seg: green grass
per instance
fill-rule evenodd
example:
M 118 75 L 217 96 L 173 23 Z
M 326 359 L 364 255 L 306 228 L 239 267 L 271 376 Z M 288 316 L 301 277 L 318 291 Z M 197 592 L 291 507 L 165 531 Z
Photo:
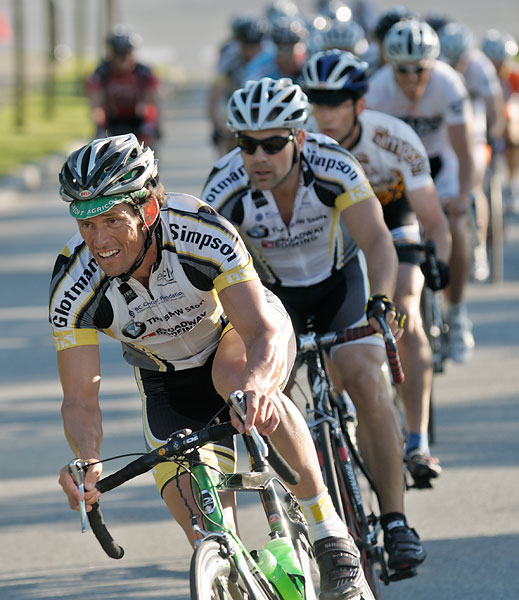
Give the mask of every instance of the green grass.
M 57 97 L 54 117 L 50 120 L 45 117 L 45 96 L 41 93 L 30 93 L 27 98 L 25 117 L 25 126 L 19 131 L 15 126 L 15 114 L 13 106 L 0 109 L 0 177 L 10 173 L 22 164 L 32 163 L 49 154 L 66 150 L 69 142 L 75 139 L 91 137 L 93 129 L 87 99 L 83 97 L 62 94 Z

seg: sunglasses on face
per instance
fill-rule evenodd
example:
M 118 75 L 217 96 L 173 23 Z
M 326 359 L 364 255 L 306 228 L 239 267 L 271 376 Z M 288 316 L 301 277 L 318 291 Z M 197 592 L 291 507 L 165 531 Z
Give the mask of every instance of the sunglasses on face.
M 415 74 L 419 75 L 425 71 L 427 70 L 426 67 L 415 65 L 399 65 L 395 67 L 396 71 L 401 74 Z
M 273 136 L 260 140 L 254 138 L 240 133 L 237 137 L 237 144 L 240 149 L 247 154 L 252 155 L 256 152 L 258 146 L 261 146 L 265 153 L 271 155 L 276 154 L 282 150 L 290 141 L 294 140 L 293 134 L 291 134 L 287 137 L 279 135 Z

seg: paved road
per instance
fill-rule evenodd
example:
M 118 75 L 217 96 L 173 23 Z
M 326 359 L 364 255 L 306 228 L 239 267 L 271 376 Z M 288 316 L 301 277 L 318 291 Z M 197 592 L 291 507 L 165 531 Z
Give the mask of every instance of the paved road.
M 2 543 L 0 547 L 0 599 L 5 600 L 88 597 L 95 599 L 187 598 L 188 547 L 177 524 L 170 519 L 149 476 L 103 498 L 104 512 L 116 538 L 126 547 L 126 556 L 119 562 L 105 557 L 90 533 L 80 534 L 77 514 L 68 510 L 57 482 L 57 470 L 72 456 L 63 438 L 60 416 L 60 395 L 53 348 L 46 318 L 47 288 L 54 257 L 75 227 L 57 196 L 54 176 L 38 192 L 17 194 L 8 189 L 0 190 L 0 433 L 0 523 Z M 437 380 L 437 411 L 438 441 L 435 449 L 446 470 L 433 491 L 409 491 L 406 502 L 410 522 L 420 531 L 429 555 L 417 578 L 387 587 L 385 597 L 389 600 L 483 599 L 506 600 L 517 597 L 519 586 L 517 554 L 519 547 L 519 379 L 519 310 L 519 221 L 509 227 L 505 258 L 505 283 L 469 287 L 469 310 L 474 321 L 477 347 L 472 363 L 466 366 L 448 365 L 447 372 Z M 166 126 L 166 138 L 161 152 L 162 176 L 167 188 L 197 194 L 214 157 L 207 143 L 208 127 L 202 117 L 203 93 L 178 94 Z M 142 449 L 139 402 L 129 368 L 121 361 L 117 343 L 102 341 L 103 365 L 102 403 L 105 425 L 104 456 Z M 246 537 L 254 544 L 257 537 L 253 506 L 244 505 L 242 522 Z

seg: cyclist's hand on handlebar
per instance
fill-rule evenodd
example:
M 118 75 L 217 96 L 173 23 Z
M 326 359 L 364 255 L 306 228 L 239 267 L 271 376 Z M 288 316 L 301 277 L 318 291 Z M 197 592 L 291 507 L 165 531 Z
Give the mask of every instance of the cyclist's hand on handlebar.
M 404 333 L 404 327 L 406 316 L 405 312 L 396 305 L 386 296 L 382 294 L 375 294 L 369 298 L 366 308 L 366 315 L 371 326 L 378 332 L 382 333 L 382 328 L 377 318 L 384 318 L 396 341 L 398 341 Z
M 265 395 L 261 395 L 252 390 L 246 390 L 246 414 L 245 425 L 232 408 L 230 412 L 231 420 L 234 427 L 241 433 L 249 432 L 254 425 L 261 435 L 270 435 L 279 425 L 280 419 L 278 411 L 274 403 L 270 397 Z
M 88 513 L 91 509 L 91 505 L 98 501 L 101 495 L 95 486 L 96 483 L 100 478 L 102 471 L 102 463 L 93 460 L 88 462 L 96 462 L 88 468 L 85 475 L 85 490 L 84 499 L 87 505 L 86 509 Z M 83 496 L 70 473 L 68 464 L 60 470 L 58 481 L 62 488 L 68 499 L 69 505 L 72 510 L 79 510 L 79 502 L 83 500 Z

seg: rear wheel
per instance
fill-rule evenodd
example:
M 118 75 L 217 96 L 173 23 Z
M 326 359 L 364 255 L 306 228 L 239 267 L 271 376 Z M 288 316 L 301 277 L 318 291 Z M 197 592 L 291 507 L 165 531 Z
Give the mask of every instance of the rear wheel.
M 383 549 L 377 545 L 375 523 L 371 523 L 367 516 L 363 502 L 368 496 L 373 497 L 374 493 L 369 481 L 362 476 L 362 471 L 356 463 L 356 451 L 350 450 L 342 435 L 340 440 L 333 440 L 332 450 L 336 469 L 336 476 L 341 492 L 341 498 L 348 528 L 360 551 L 361 564 L 368 584 L 375 599 L 380 599 L 380 568 L 384 564 Z M 375 519 L 373 510 L 371 510 L 372 518 Z M 370 500 L 373 504 L 376 500 Z
M 334 506 L 341 519 L 345 522 L 346 518 L 343 507 L 343 503 L 341 497 L 341 491 L 338 480 L 332 448 L 332 436 L 330 430 L 330 426 L 328 422 L 323 422 L 318 426 L 317 435 L 315 442 L 323 477 Z

